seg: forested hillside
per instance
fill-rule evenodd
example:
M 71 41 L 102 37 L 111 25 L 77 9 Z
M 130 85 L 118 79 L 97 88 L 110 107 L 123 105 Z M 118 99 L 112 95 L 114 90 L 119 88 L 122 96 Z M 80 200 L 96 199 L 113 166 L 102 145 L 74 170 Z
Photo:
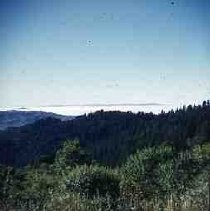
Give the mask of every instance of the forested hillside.
M 201 144 L 210 140 L 210 105 L 209 101 L 205 101 L 202 105 L 196 106 L 189 106 L 166 113 L 163 112 L 157 116 L 151 113 L 144 113 L 140 112 L 136 114 L 129 112 L 116 112 L 118 111 L 108 112 L 101 111 L 78 117 L 71 121 L 67 121 L 63 122 L 57 119 L 49 118 L 44 120 L 40 120 L 32 124 L 17 128 L 9 128 L 8 130 L 0 132 L 0 163 L 13 166 L 23 166 L 32 163 L 37 163 L 40 159 L 46 162 L 53 162 L 53 158 L 57 149 L 59 149 L 64 140 L 77 138 L 80 140 L 81 146 L 86 148 L 93 154 L 93 159 L 102 163 L 112 166 L 118 165 L 124 162 L 128 156 L 138 150 L 150 146 L 159 145 L 162 143 L 169 144 L 178 151 L 190 148 L 197 144 Z

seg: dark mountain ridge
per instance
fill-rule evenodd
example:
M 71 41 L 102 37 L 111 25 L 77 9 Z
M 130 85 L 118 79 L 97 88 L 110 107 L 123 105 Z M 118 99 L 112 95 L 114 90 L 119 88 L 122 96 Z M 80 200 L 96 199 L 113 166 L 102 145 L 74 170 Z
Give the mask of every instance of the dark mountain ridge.
M 114 166 L 119 164 L 125 160 L 127 156 L 139 149 L 149 146 L 158 145 L 162 143 L 168 143 L 180 150 L 191 147 L 197 144 L 210 141 L 210 104 L 207 100 L 203 105 L 186 107 L 165 113 L 157 114 L 140 112 L 136 114 L 129 112 L 122 112 L 116 111 L 108 112 L 100 111 L 81 116 L 69 121 L 62 121 L 58 119 L 50 118 L 40 120 L 28 125 L 17 128 L 11 128 L 0 132 L 0 163 L 3 164 L 17 166 L 23 166 L 38 160 L 43 156 L 48 155 L 53 155 L 56 151 L 66 139 L 71 139 L 78 138 L 82 146 L 91 150 L 94 159 L 103 163 Z

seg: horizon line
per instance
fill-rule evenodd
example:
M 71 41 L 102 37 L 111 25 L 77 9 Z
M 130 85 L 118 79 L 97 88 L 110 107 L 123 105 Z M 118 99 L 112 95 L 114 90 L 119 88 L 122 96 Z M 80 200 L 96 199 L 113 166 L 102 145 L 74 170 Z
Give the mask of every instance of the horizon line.
M 101 106 L 158 106 L 165 105 L 167 104 L 155 103 L 89 103 L 85 104 L 65 104 L 61 105 L 57 104 L 47 105 L 42 105 L 38 107 L 64 107 L 79 106 L 83 107 L 90 106 L 96 106 L 94 107 Z
M 29 108 L 35 108 L 40 107 L 38 108 L 55 107 L 73 107 L 78 106 L 83 107 L 87 107 L 91 106 L 96 107 L 101 107 L 118 106 L 159 106 L 170 105 L 172 104 L 155 103 L 89 103 L 85 104 L 59 104 L 43 105 L 29 106 L 4 106 L 0 107 L 0 109 L 11 109 L 9 108 L 21 109 L 23 110 Z

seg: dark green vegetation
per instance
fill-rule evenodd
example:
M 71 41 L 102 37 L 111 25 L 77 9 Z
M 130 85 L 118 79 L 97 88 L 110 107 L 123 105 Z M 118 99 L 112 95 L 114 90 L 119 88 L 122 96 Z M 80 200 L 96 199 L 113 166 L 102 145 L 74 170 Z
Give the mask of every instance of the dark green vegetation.
M 92 154 L 94 159 L 108 165 L 115 166 L 125 162 L 126 158 L 137 150 L 147 146 L 159 145 L 162 143 L 172 144 L 177 150 L 186 149 L 197 144 L 201 144 L 210 140 L 210 105 L 208 100 L 201 106 L 190 106 L 157 115 L 150 113 L 142 113 L 134 114 L 130 112 L 105 112 L 101 111 L 94 113 L 78 117 L 73 120 L 63 122 L 57 119 L 50 118 L 38 121 L 32 124 L 17 128 L 11 128 L 5 131 L 0 131 L 0 163 L 12 166 L 22 166 L 38 161 L 41 157 L 45 156 L 44 160 L 54 156 L 55 152 L 60 148 L 64 140 L 79 138 L 82 147 L 88 148 Z M 45 158 L 47 154 L 49 157 Z
M 79 210 L 83 211 L 94 210 L 117 210 L 121 211 L 140 210 L 167 210 L 171 208 L 179 210 L 186 209 L 200 211 L 206 211 L 209 207 L 209 197 L 208 174 L 210 167 L 210 105 L 208 100 L 201 106 L 190 106 L 174 111 L 157 115 L 141 113 L 106 112 L 102 111 L 79 117 L 71 121 L 63 122 L 59 120 L 50 118 L 45 120 L 41 120 L 33 124 L 18 128 L 11 128 L 0 133 L 0 160 L 2 165 L 0 169 L 0 210 Z
M 57 151 L 53 164 L 40 163 L 38 166 L 30 166 L 19 169 L 1 166 L 0 171 L 0 210 L 57 210 L 61 211 L 66 210 L 79 211 L 117 210 L 121 211 L 128 210 L 171 210 L 170 208 L 174 208 L 173 210 L 183 210 L 188 207 L 190 210 L 207 211 L 209 206 L 208 191 L 208 166 L 210 159 L 210 144 L 197 145 L 189 150 L 180 151 L 179 153 L 169 145 L 161 145 L 158 147 L 148 147 L 131 155 L 121 167 L 112 168 L 103 166 L 90 159 L 89 154 L 81 148 L 78 141 L 66 141 L 61 149 Z

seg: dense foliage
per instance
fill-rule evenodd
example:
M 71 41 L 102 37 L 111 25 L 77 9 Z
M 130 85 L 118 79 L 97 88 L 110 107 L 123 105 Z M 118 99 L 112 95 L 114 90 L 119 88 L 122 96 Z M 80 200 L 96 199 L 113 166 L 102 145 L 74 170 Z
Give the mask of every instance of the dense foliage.
M 55 160 L 52 164 L 43 163 L 35 166 L 30 166 L 20 169 L 1 166 L 0 171 L 0 210 L 7 210 L 73 210 L 77 211 L 100 210 L 161 210 L 164 208 L 189 208 L 193 210 L 205 211 L 208 210 L 208 172 L 210 157 L 210 144 L 195 145 L 191 150 L 186 150 L 178 153 L 171 146 L 165 145 L 150 147 L 138 151 L 129 157 L 125 163 L 121 167 L 113 168 L 103 166 L 94 162 L 90 162 L 89 153 L 85 154 L 85 152 L 79 145 L 79 141 L 66 141 L 61 149 L 56 153 Z
M 170 144 L 178 150 L 188 149 L 198 144 L 201 144 L 210 140 L 210 101 L 204 101 L 203 105 L 186 107 L 165 113 L 163 112 L 158 115 L 140 112 L 136 114 L 129 112 L 105 112 L 101 111 L 78 117 L 73 120 L 63 122 L 57 119 L 50 118 L 38 121 L 32 124 L 18 128 L 11 128 L 5 131 L 0 131 L 0 163 L 12 166 L 23 166 L 29 163 L 34 163 L 41 159 L 52 163 L 55 156 L 55 152 L 60 148 L 64 140 L 79 138 L 81 146 L 87 148 L 92 154 L 94 159 L 108 165 L 115 166 L 123 163 L 129 155 L 133 153 L 138 149 L 151 146 L 157 146 L 163 143 Z

